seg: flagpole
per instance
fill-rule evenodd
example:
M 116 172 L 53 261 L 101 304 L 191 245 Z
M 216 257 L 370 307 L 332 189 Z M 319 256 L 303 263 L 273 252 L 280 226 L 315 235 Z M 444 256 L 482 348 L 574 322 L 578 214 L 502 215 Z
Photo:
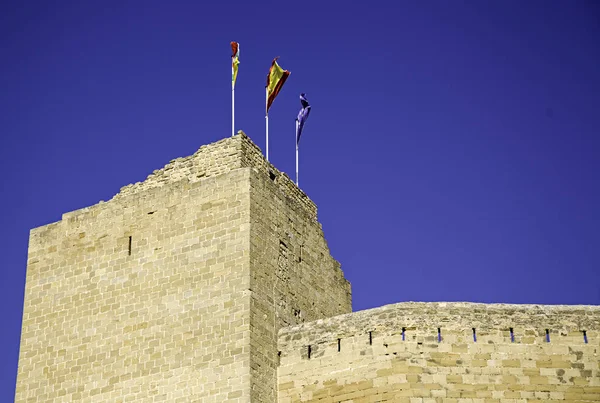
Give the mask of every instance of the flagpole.
M 234 124 L 235 116 L 234 112 L 235 104 L 235 83 L 233 79 L 234 73 L 233 60 L 233 56 L 232 58 L 232 138 L 235 134 Z
M 296 183 L 297 187 L 299 183 L 298 176 L 299 178 L 299 173 L 298 175 L 299 170 L 298 168 L 299 164 L 298 159 L 299 161 L 298 154 L 299 156 L 298 149 L 298 140 L 297 135 L 298 137 L 298 131 L 299 121 L 296 119 L 296 143 Z
M 268 108 L 267 110 L 268 102 L 268 87 L 266 87 L 266 100 L 265 104 L 266 110 L 266 114 L 265 118 L 266 120 L 266 159 L 268 162 L 269 158 L 269 140 L 268 133 L 269 135 L 268 124 Z

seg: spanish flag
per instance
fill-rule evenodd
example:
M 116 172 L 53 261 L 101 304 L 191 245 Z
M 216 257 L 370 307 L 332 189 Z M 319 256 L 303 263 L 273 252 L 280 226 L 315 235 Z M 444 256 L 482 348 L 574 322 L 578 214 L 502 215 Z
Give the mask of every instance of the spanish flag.
M 234 88 L 236 79 L 237 78 L 239 61 L 239 43 L 235 42 L 231 42 L 232 54 L 232 88 Z
M 268 75 L 266 84 L 267 88 L 267 101 L 266 110 L 267 114 L 270 107 L 272 103 L 280 91 L 291 72 L 284 70 L 277 64 L 277 59 L 280 57 L 276 57 L 273 61 Z

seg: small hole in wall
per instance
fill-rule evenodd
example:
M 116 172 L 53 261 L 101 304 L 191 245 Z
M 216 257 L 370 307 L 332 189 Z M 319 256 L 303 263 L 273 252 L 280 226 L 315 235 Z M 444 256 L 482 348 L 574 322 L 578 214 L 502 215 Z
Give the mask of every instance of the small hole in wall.
M 309 344 L 307 350 L 307 356 L 309 360 L 311 357 L 311 347 Z
M 269 174 L 270 179 L 273 181 L 276 179 L 276 176 L 274 172 L 270 171 Z
M 128 255 L 130 256 L 132 252 L 132 236 L 129 236 L 128 243 Z
M 281 363 L 281 351 L 278 351 L 278 359 L 277 357 L 278 365 L 282 364 Z
M 155 211 L 151 211 L 146 214 L 151 215 L 155 213 Z

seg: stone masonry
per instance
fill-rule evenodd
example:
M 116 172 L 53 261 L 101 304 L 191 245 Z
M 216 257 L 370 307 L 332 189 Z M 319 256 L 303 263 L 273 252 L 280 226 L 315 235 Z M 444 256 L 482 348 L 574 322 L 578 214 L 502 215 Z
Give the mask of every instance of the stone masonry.
M 400 303 L 307 323 L 282 329 L 279 334 L 281 357 L 278 382 L 280 403 L 303 402 L 331 403 L 336 402 L 424 402 L 471 403 L 564 402 L 600 402 L 600 307 L 580 306 L 547 306 L 457 303 Z
M 264 160 L 259 149 L 243 134 L 201 148 L 192 156 L 174 161 L 149 176 L 144 182 L 124 187 L 112 200 L 63 215 L 62 220 L 30 231 L 24 312 L 16 395 L 16 402 L 224 402 L 275 402 L 277 378 L 277 332 L 280 327 L 351 312 L 350 288 L 338 264 L 330 255 L 316 216 L 316 206 L 285 176 Z
M 350 285 L 329 252 L 314 204 L 287 176 L 268 163 L 246 135 L 240 134 L 203 147 L 189 157 L 175 159 L 140 183 L 126 186 L 109 201 L 65 214 L 59 222 L 33 229 L 30 235 L 22 332 L 16 394 L 16 402 L 205 402 L 266 403 L 317 402 L 324 403 L 429 402 L 469 403 L 584 402 L 600 401 L 600 306 L 543 306 L 452 303 L 403 303 L 352 313 Z

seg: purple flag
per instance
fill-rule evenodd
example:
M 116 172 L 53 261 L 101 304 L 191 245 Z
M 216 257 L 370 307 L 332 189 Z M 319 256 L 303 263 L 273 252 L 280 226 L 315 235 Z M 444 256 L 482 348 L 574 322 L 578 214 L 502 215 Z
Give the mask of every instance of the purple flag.
M 299 113 L 297 119 L 296 119 L 298 123 L 297 127 L 296 140 L 298 145 L 300 137 L 305 123 L 310 113 L 311 107 L 308 102 L 304 93 L 300 94 L 300 99 L 302 106 L 302 108 Z

